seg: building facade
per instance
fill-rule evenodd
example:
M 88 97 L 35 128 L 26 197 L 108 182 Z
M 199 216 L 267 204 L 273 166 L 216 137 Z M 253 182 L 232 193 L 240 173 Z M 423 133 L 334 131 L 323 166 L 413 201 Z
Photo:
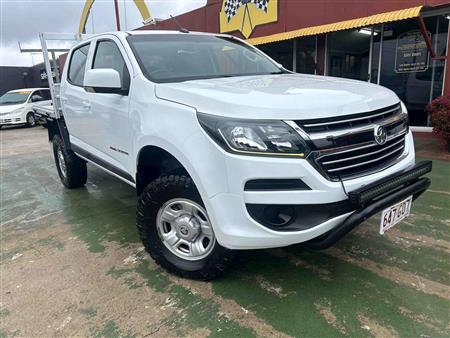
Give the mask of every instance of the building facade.
M 44 63 L 40 63 L 29 67 L 4 66 L 0 67 L 0 96 L 7 92 L 11 90 L 17 89 L 28 88 L 39 88 L 37 87 L 47 88 L 48 86 L 47 74 L 45 68 Z
M 400 0 L 384 1 L 362 0 L 317 0 L 313 1 L 301 0 L 208 0 L 206 6 L 168 20 L 145 26 L 139 29 L 177 29 L 181 26 L 190 30 L 233 34 L 255 45 L 284 66 L 294 72 L 342 77 L 372 82 L 392 89 L 406 104 L 410 112 L 411 124 L 415 126 L 429 126 L 428 117 L 424 110 L 426 105 L 435 98 L 442 95 L 450 95 L 450 66 L 448 62 L 447 54 L 450 44 L 450 0 Z

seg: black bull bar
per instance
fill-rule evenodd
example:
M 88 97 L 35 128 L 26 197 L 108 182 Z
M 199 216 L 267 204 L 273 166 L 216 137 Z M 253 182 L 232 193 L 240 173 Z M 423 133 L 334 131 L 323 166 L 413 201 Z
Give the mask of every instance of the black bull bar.
M 354 206 L 356 211 L 349 216 L 345 221 L 328 232 L 320 236 L 305 243 L 310 247 L 314 249 L 326 249 L 334 244 L 360 224 L 375 214 L 403 200 L 412 195 L 414 200 L 418 198 L 430 185 L 430 179 L 422 176 L 432 171 L 432 161 L 424 161 L 417 164 L 411 169 L 401 173 L 396 174 L 375 182 L 358 190 L 349 193 L 349 199 Z

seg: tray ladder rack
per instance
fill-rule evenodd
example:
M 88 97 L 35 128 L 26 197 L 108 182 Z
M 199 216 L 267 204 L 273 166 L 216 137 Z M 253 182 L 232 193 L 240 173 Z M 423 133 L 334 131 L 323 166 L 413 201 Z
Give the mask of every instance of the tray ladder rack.
M 60 97 L 60 74 L 55 54 L 55 51 L 62 52 L 67 52 L 77 43 L 83 40 L 84 35 L 80 34 L 62 33 L 39 33 L 39 35 L 47 77 L 53 105 L 53 114 L 52 118 L 59 119 L 63 116 Z M 53 49 L 49 48 L 49 42 L 56 42 L 63 43 L 64 48 Z M 49 53 L 51 53 L 52 59 L 50 59 Z

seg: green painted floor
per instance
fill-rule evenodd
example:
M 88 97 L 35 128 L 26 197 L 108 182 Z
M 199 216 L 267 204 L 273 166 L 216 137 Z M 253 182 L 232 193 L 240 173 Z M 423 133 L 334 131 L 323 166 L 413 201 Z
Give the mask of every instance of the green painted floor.
M 0 336 L 59 336 L 130 337 L 155 336 L 166 337 L 183 336 L 200 337 L 209 336 L 232 337 L 238 336 L 355 337 L 448 337 L 450 323 L 450 162 L 434 161 L 431 188 L 414 204 L 411 217 L 382 236 L 378 235 L 378 218 L 372 218 L 333 248 L 322 252 L 311 251 L 300 246 L 271 250 L 245 252 L 240 255 L 234 270 L 223 279 L 209 283 L 183 280 L 168 274 L 158 267 L 143 250 L 134 225 L 136 199 L 134 189 L 89 165 L 87 188 L 68 191 L 60 185 L 46 139 L 46 131 L 39 127 L 30 129 L 21 128 L 0 130 L 1 264 Z

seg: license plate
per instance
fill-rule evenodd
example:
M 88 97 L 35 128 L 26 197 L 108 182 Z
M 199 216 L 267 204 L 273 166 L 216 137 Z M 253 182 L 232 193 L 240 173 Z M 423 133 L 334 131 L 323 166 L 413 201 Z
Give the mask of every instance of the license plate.
M 409 216 L 412 202 L 412 195 L 406 199 L 384 210 L 383 210 L 381 218 L 380 227 L 380 234 L 382 235 L 389 229 L 404 219 Z

